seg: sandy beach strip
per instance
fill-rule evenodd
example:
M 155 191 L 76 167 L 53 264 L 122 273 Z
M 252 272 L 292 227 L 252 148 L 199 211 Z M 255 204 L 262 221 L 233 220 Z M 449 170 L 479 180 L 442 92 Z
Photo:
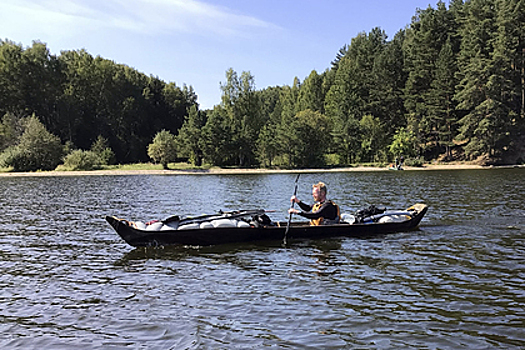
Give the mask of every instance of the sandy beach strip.
M 134 175 L 233 175 L 256 174 L 317 173 L 342 172 L 367 172 L 390 171 L 388 167 L 375 167 L 357 166 L 355 167 L 350 167 L 323 169 L 301 169 L 285 170 L 263 169 L 232 169 L 214 168 L 207 170 L 196 169 L 194 170 L 104 170 L 82 171 L 49 171 L 27 172 L 0 172 L 0 177 L 17 177 L 72 176 L 111 176 Z M 404 167 L 405 171 L 451 170 L 491 169 L 512 168 L 524 168 L 525 166 L 521 165 L 511 166 L 484 166 L 468 164 L 427 164 L 422 167 Z

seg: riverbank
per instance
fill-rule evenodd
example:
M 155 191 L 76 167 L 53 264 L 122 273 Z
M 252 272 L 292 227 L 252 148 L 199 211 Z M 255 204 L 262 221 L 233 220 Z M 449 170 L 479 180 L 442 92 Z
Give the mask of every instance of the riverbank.
M 101 176 L 124 175 L 214 175 L 230 175 L 253 174 L 293 173 L 311 173 L 334 172 L 360 172 L 391 171 L 386 167 L 355 166 L 351 167 L 324 169 L 299 169 L 287 170 L 265 169 L 228 169 L 223 168 L 201 169 L 171 170 L 152 169 L 130 170 L 123 170 L 119 169 L 109 170 L 77 171 L 50 171 L 28 172 L 0 172 L 0 177 L 19 177 L 42 176 Z M 404 167 L 405 171 L 453 170 L 488 169 L 511 168 L 524 168 L 525 166 L 521 165 L 509 166 L 484 166 L 469 164 L 426 164 L 421 167 Z

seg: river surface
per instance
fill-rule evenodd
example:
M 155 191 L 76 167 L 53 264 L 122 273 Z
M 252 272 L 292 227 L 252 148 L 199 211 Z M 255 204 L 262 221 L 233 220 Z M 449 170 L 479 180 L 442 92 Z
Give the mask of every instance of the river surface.
M 124 243 L 103 219 L 108 214 L 135 220 L 161 219 L 174 214 L 194 215 L 222 210 L 267 208 L 273 220 L 286 220 L 296 174 L 220 175 L 163 175 L 27 177 L 0 177 L 0 349 L 451 349 L 525 349 L 525 169 L 491 170 L 317 173 L 300 175 L 297 197 L 310 202 L 311 184 L 321 180 L 329 186 L 329 196 L 347 213 L 374 203 L 399 210 L 421 201 L 430 208 L 418 230 L 369 239 L 342 238 L 290 241 L 285 248 L 279 241 L 210 247 L 134 248 Z

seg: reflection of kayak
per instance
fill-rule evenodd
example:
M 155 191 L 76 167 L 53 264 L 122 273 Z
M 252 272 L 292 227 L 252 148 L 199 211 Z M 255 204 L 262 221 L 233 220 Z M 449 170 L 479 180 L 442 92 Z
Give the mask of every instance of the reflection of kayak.
M 170 245 L 203 246 L 254 241 L 273 240 L 282 240 L 287 226 L 287 222 L 271 222 L 262 209 L 201 216 L 196 218 L 180 219 L 176 217 L 161 221 L 154 222 L 147 225 L 143 223 L 129 221 L 111 216 L 106 216 L 106 220 L 126 242 L 132 246 L 157 246 Z M 427 211 L 428 207 L 423 204 L 417 204 L 405 210 L 389 211 L 360 220 L 358 224 L 353 222 L 354 217 L 350 215 L 343 216 L 343 221 L 338 224 L 315 226 L 310 226 L 308 222 L 292 222 L 287 235 L 288 239 L 301 238 L 320 238 L 344 236 L 361 238 L 390 233 L 405 231 L 416 228 Z

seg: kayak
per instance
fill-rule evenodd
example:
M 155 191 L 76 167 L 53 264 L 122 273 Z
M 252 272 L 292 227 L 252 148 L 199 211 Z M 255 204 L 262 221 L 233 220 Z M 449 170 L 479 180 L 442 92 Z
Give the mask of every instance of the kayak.
M 124 241 L 133 247 L 178 245 L 185 246 L 205 246 L 258 241 L 283 240 L 286 232 L 287 239 L 316 239 L 332 237 L 343 237 L 364 238 L 416 229 L 428 209 L 427 205 L 418 203 L 405 210 L 381 210 L 372 212 L 367 216 L 346 214 L 342 214 L 340 223 L 316 226 L 312 226 L 307 222 L 291 222 L 287 230 L 288 222 L 274 222 L 266 215 L 267 211 L 261 209 L 253 210 L 241 210 L 194 217 L 182 218 L 174 216 L 161 220 L 146 223 L 121 219 L 114 216 L 106 216 L 106 220 Z

